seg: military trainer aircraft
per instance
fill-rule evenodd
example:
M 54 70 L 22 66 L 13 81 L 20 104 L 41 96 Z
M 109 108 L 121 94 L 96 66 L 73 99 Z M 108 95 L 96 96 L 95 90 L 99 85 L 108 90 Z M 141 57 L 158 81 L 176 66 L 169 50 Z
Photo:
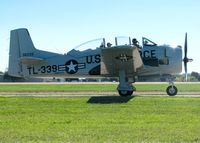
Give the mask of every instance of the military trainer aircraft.
M 130 37 L 116 37 L 113 42 L 107 41 L 103 38 L 90 41 L 82 44 L 65 54 L 60 54 L 36 49 L 29 34 L 28 30 L 24 28 L 11 30 L 10 42 L 9 63 L 8 74 L 17 77 L 66 77 L 94 77 L 98 76 L 109 77 L 119 77 L 119 84 L 117 90 L 121 96 L 131 96 L 135 88 L 132 83 L 134 83 L 137 76 L 142 77 L 159 75 L 166 77 L 170 84 L 166 91 L 168 95 L 173 96 L 177 94 L 177 89 L 173 82 L 173 74 L 182 72 L 182 61 L 184 62 L 186 77 L 187 79 L 187 63 L 192 60 L 187 57 L 187 33 L 185 37 L 185 45 L 184 47 L 185 55 L 182 59 L 182 47 L 177 45 L 176 49 L 166 45 L 158 45 L 152 41 L 146 38 L 142 38 L 142 47 L 135 38 L 131 39 Z

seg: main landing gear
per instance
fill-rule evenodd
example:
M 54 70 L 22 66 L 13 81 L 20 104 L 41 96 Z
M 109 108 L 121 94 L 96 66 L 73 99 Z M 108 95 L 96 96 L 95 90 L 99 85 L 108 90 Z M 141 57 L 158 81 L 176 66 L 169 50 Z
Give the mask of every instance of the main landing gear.
M 125 72 L 124 70 L 120 70 L 119 73 L 119 84 L 117 89 L 119 93 L 120 96 L 131 96 L 136 89 L 132 84 L 131 81 L 130 83 L 126 77 Z

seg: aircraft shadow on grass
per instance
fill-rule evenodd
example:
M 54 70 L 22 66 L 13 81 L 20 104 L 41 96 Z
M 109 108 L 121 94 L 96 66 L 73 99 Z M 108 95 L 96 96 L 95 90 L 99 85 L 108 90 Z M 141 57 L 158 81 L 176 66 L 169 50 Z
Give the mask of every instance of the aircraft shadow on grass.
M 94 104 L 105 104 L 120 103 L 127 103 L 133 98 L 135 97 L 133 96 L 122 97 L 120 96 L 99 96 L 101 97 L 93 96 L 95 97 L 91 97 L 87 102 L 87 103 Z

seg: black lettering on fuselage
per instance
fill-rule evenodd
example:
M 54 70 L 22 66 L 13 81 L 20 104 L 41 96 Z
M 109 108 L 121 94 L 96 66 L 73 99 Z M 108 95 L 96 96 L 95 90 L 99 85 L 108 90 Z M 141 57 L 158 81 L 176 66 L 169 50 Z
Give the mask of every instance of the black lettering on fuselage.
M 22 55 L 26 57 L 29 57 L 34 56 L 34 53 L 23 53 Z
M 156 55 L 155 50 L 151 50 L 151 56 L 152 58 L 156 58 Z
M 38 71 L 37 73 L 34 67 L 33 68 L 33 74 L 38 74 Z
M 89 64 L 96 63 L 100 63 L 101 59 L 101 57 L 98 53 L 97 55 L 94 55 L 86 56 L 86 63 Z
M 146 58 L 150 58 L 150 56 L 149 51 L 144 51 L 143 53 L 143 57 Z
M 32 74 L 38 74 L 38 73 L 35 69 L 35 67 L 27 67 L 29 74 L 29 75 Z
M 86 56 L 86 62 L 87 64 L 91 64 L 93 61 L 93 56 Z
M 142 58 L 156 58 L 156 50 L 145 50 L 143 51 L 139 51 Z
M 101 59 L 101 56 L 99 55 L 95 55 L 95 61 L 96 63 L 100 63 Z

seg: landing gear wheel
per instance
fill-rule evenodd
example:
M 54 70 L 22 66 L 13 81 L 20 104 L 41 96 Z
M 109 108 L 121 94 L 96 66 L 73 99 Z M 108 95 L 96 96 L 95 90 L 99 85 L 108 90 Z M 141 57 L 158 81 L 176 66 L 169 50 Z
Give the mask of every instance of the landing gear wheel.
M 172 85 L 174 86 L 171 85 L 167 87 L 166 91 L 169 96 L 175 96 L 177 94 L 178 90 L 176 87 L 177 86 Z
M 122 96 L 131 96 L 133 94 L 133 90 L 129 91 L 125 90 L 118 90 L 118 91 L 121 97 Z

